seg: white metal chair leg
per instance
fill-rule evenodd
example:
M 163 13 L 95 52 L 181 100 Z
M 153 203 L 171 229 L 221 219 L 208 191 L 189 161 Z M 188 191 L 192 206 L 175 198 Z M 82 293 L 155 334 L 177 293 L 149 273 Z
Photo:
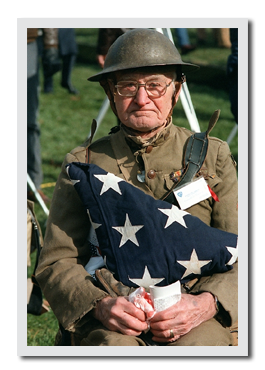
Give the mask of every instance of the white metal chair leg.
M 238 129 L 238 124 L 235 124 L 235 125 L 232 130 L 227 139 L 227 142 L 230 146 L 230 144 L 234 138 L 237 133 Z
M 49 215 L 49 211 L 40 195 L 37 190 L 34 183 L 28 173 L 27 175 L 27 184 L 28 184 L 30 188 L 33 192 L 38 202 L 42 208 L 44 212 L 47 216 Z

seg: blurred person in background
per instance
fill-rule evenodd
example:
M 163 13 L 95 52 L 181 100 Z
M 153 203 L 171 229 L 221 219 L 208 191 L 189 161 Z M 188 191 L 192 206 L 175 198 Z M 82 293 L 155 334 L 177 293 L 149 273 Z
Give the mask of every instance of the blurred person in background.
M 51 76 L 60 70 L 60 62 L 58 56 L 58 28 L 45 28 L 41 29 L 35 28 L 28 28 L 27 31 L 27 171 L 37 190 L 44 201 L 46 203 L 50 201 L 48 197 L 44 194 L 40 188 L 43 180 L 40 138 L 40 126 L 38 120 L 39 98 L 39 55 L 38 42 L 39 37 L 42 37 L 43 47 L 43 65 L 46 71 L 47 76 Z M 28 189 L 27 196 L 29 200 L 36 201 L 35 196 L 32 190 Z
M 75 37 L 75 32 L 74 28 L 59 28 L 58 31 L 59 53 L 60 59 L 62 60 L 61 81 L 61 86 L 66 89 L 67 89 L 70 94 L 77 94 L 79 93 L 76 88 L 72 84 L 71 77 L 75 62 L 77 53 L 78 53 L 78 49 Z M 43 69 L 44 79 L 44 92 L 49 93 L 53 92 L 53 76 L 47 76 L 45 69 Z
M 236 28 L 231 28 L 230 31 L 231 49 L 231 53 L 228 58 L 227 65 L 227 73 L 229 88 L 229 95 L 231 106 L 231 111 L 234 117 L 237 124 L 238 124 L 238 29 Z
M 196 49 L 196 47 L 195 45 L 191 45 L 187 28 L 175 28 L 175 33 L 177 37 L 179 46 L 180 46 L 182 56 Z
M 230 48 L 231 46 L 230 38 L 229 33 L 229 28 L 215 28 L 211 29 L 213 33 L 213 36 L 217 45 L 222 48 Z M 198 45 L 202 46 L 207 44 L 207 33 L 205 28 L 198 28 L 197 31 Z

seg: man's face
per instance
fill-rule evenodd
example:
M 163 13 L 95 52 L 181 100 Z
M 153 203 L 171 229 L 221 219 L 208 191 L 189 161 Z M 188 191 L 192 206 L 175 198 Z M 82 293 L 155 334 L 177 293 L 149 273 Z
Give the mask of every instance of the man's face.
M 133 81 L 142 84 L 151 81 L 160 81 L 170 84 L 164 95 L 155 98 L 151 96 L 148 96 L 147 92 L 143 86 L 140 86 L 135 96 L 133 97 L 121 96 L 116 92 L 114 100 L 119 119 L 124 125 L 135 130 L 142 132 L 143 134 L 147 133 L 164 125 L 172 106 L 172 99 L 175 89 L 174 82 L 170 83 L 174 77 L 174 73 L 158 74 L 154 73 L 130 72 L 117 72 L 116 77 L 117 84 L 118 84 L 124 81 Z M 180 91 L 179 85 L 175 88 L 178 90 L 176 93 L 175 101 L 177 101 Z

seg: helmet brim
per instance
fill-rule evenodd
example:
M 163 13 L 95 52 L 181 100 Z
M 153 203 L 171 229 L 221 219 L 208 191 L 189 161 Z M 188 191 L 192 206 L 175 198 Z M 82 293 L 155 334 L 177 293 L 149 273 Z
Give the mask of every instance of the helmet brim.
M 188 73 L 193 72 L 199 69 L 201 67 L 199 66 L 194 64 L 186 63 L 183 62 L 183 64 L 157 64 L 145 66 L 138 66 L 127 68 L 114 68 L 110 67 L 102 70 L 102 71 L 98 73 L 93 75 L 86 80 L 94 82 L 99 82 L 105 79 L 109 78 L 109 76 L 113 73 L 121 71 L 133 70 L 134 69 L 146 69 L 150 68 L 150 71 L 156 67 L 158 68 L 161 67 L 169 67 L 172 71 L 172 67 L 176 67 L 176 71 L 180 66 L 181 68 L 181 72 L 186 75 Z

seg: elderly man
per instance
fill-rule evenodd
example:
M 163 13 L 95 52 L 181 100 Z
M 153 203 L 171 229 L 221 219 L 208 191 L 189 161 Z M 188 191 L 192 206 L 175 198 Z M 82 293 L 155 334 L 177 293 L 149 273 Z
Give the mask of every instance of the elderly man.
M 180 93 L 185 74 L 198 67 L 183 62 L 176 48 L 164 35 L 149 29 L 134 29 L 119 37 L 110 48 L 102 71 L 88 79 L 100 82 L 109 98 L 112 109 L 122 123 L 113 129 L 111 134 L 93 143 L 91 139 L 67 155 L 53 197 L 43 248 L 37 273 L 37 278 L 49 303 L 63 328 L 74 335 L 80 345 L 97 346 L 144 346 L 148 342 L 143 334 L 148 327 L 144 312 L 128 300 L 128 294 L 136 288 L 124 286 L 106 269 L 99 270 L 98 282 L 84 269 L 91 256 L 88 239 L 88 217 L 64 166 L 72 162 L 92 163 L 121 178 L 156 199 L 164 199 L 185 170 L 183 163 L 187 139 L 192 135 L 191 131 L 173 125 L 171 115 Z M 197 346 L 232 346 L 232 339 L 229 328 L 237 319 L 237 262 L 230 271 L 197 278 L 182 286 L 182 296 L 181 301 L 167 309 L 158 313 L 151 319 L 149 334 L 156 345 Z M 213 196 L 193 204 L 186 211 L 197 217 L 209 226 L 237 234 L 237 179 L 235 167 L 227 144 L 216 138 L 209 138 L 208 153 L 199 174 L 203 176 L 212 190 Z

